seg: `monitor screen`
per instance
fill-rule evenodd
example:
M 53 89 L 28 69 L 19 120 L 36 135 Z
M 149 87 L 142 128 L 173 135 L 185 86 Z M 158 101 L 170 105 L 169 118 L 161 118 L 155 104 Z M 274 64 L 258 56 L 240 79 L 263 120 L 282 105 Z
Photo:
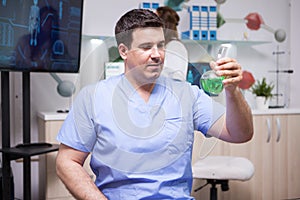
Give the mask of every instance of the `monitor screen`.
M 200 88 L 201 88 L 200 83 L 200 78 L 202 74 L 209 70 L 211 70 L 209 63 L 188 63 L 187 81 L 191 83 L 192 85 L 196 85 Z
M 79 72 L 81 35 L 83 4 L 83 0 L 2 0 L 0 3 L 0 71 L 18 71 L 41 72 Z
M 193 85 L 195 85 L 201 88 L 200 79 L 203 73 L 205 73 L 207 71 L 211 70 L 210 64 L 208 63 L 188 63 L 188 70 L 186 80 L 192 84 Z M 204 92 L 210 96 L 217 96 L 217 95 L 209 93 L 205 91 Z

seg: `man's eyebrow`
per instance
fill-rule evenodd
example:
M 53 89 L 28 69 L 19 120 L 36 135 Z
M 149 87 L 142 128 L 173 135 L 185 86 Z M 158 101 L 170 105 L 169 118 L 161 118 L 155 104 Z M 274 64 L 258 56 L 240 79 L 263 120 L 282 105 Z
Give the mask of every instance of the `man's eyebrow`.
M 150 45 L 153 45 L 155 43 L 151 42 L 144 42 L 146 43 L 142 43 L 138 46 Z
M 154 42 L 149 42 L 141 43 L 139 46 L 138 44 L 139 47 L 143 46 L 152 45 L 152 46 L 156 44 L 160 44 L 165 43 L 165 40 L 162 40 L 156 43 Z

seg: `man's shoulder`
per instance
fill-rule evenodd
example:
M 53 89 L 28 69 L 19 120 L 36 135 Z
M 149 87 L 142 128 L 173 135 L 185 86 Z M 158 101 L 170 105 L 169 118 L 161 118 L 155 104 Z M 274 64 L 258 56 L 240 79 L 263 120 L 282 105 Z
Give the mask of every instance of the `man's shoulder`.
M 121 80 L 123 76 L 122 74 L 120 75 L 112 76 L 106 79 L 101 80 L 95 83 L 90 84 L 84 87 L 88 90 L 99 89 L 103 88 L 104 89 L 108 89 L 112 87 L 114 87 L 119 84 L 119 83 Z
M 168 77 L 162 76 L 161 75 L 159 82 L 158 80 L 158 84 L 160 84 L 164 85 L 164 87 L 168 88 L 168 89 L 173 91 L 177 93 L 190 93 L 188 94 L 195 93 L 192 91 L 196 89 L 189 83 L 190 82 L 174 79 Z
M 112 87 L 114 87 L 117 83 L 119 79 L 117 75 L 116 77 L 111 77 L 107 79 L 104 79 L 94 83 L 91 83 L 87 85 L 83 86 L 80 92 L 80 93 L 84 93 L 85 95 L 92 94 L 97 91 L 101 90 L 103 90 L 101 91 L 109 89 L 108 90 Z
M 163 83 L 167 85 L 182 86 L 186 87 L 190 87 L 191 85 L 190 83 L 184 80 L 173 79 L 173 78 L 162 75 L 162 77 L 161 75 L 158 82 L 161 83 Z

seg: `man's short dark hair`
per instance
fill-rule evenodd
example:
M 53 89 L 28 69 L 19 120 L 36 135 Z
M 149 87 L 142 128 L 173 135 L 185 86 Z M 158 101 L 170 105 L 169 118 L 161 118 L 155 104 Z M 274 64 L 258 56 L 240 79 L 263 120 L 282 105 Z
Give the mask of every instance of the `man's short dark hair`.
M 115 29 L 115 34 L 116 40 L 118 45 L 122 43 L 123 43 L 129 48 L 131 48 L 132 38 L 132 34 L 133 30 L 137 28 L 156 27 L 164 27 L 164 22 L 153 12 L 149 10 L 145 9 L 134 9 L 126 13 L 120 18 L 116 24 Z

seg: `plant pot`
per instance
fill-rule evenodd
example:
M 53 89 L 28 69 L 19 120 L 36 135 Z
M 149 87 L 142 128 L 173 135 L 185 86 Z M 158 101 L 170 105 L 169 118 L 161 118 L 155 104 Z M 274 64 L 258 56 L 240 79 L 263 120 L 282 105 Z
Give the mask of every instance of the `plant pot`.
M 256 102 L 256 108 L 259 110 L 265 110 L 269 108 L 269 99 L 264 98 L 266 97 L 260 96 L 256 96 L 255 100 Z

